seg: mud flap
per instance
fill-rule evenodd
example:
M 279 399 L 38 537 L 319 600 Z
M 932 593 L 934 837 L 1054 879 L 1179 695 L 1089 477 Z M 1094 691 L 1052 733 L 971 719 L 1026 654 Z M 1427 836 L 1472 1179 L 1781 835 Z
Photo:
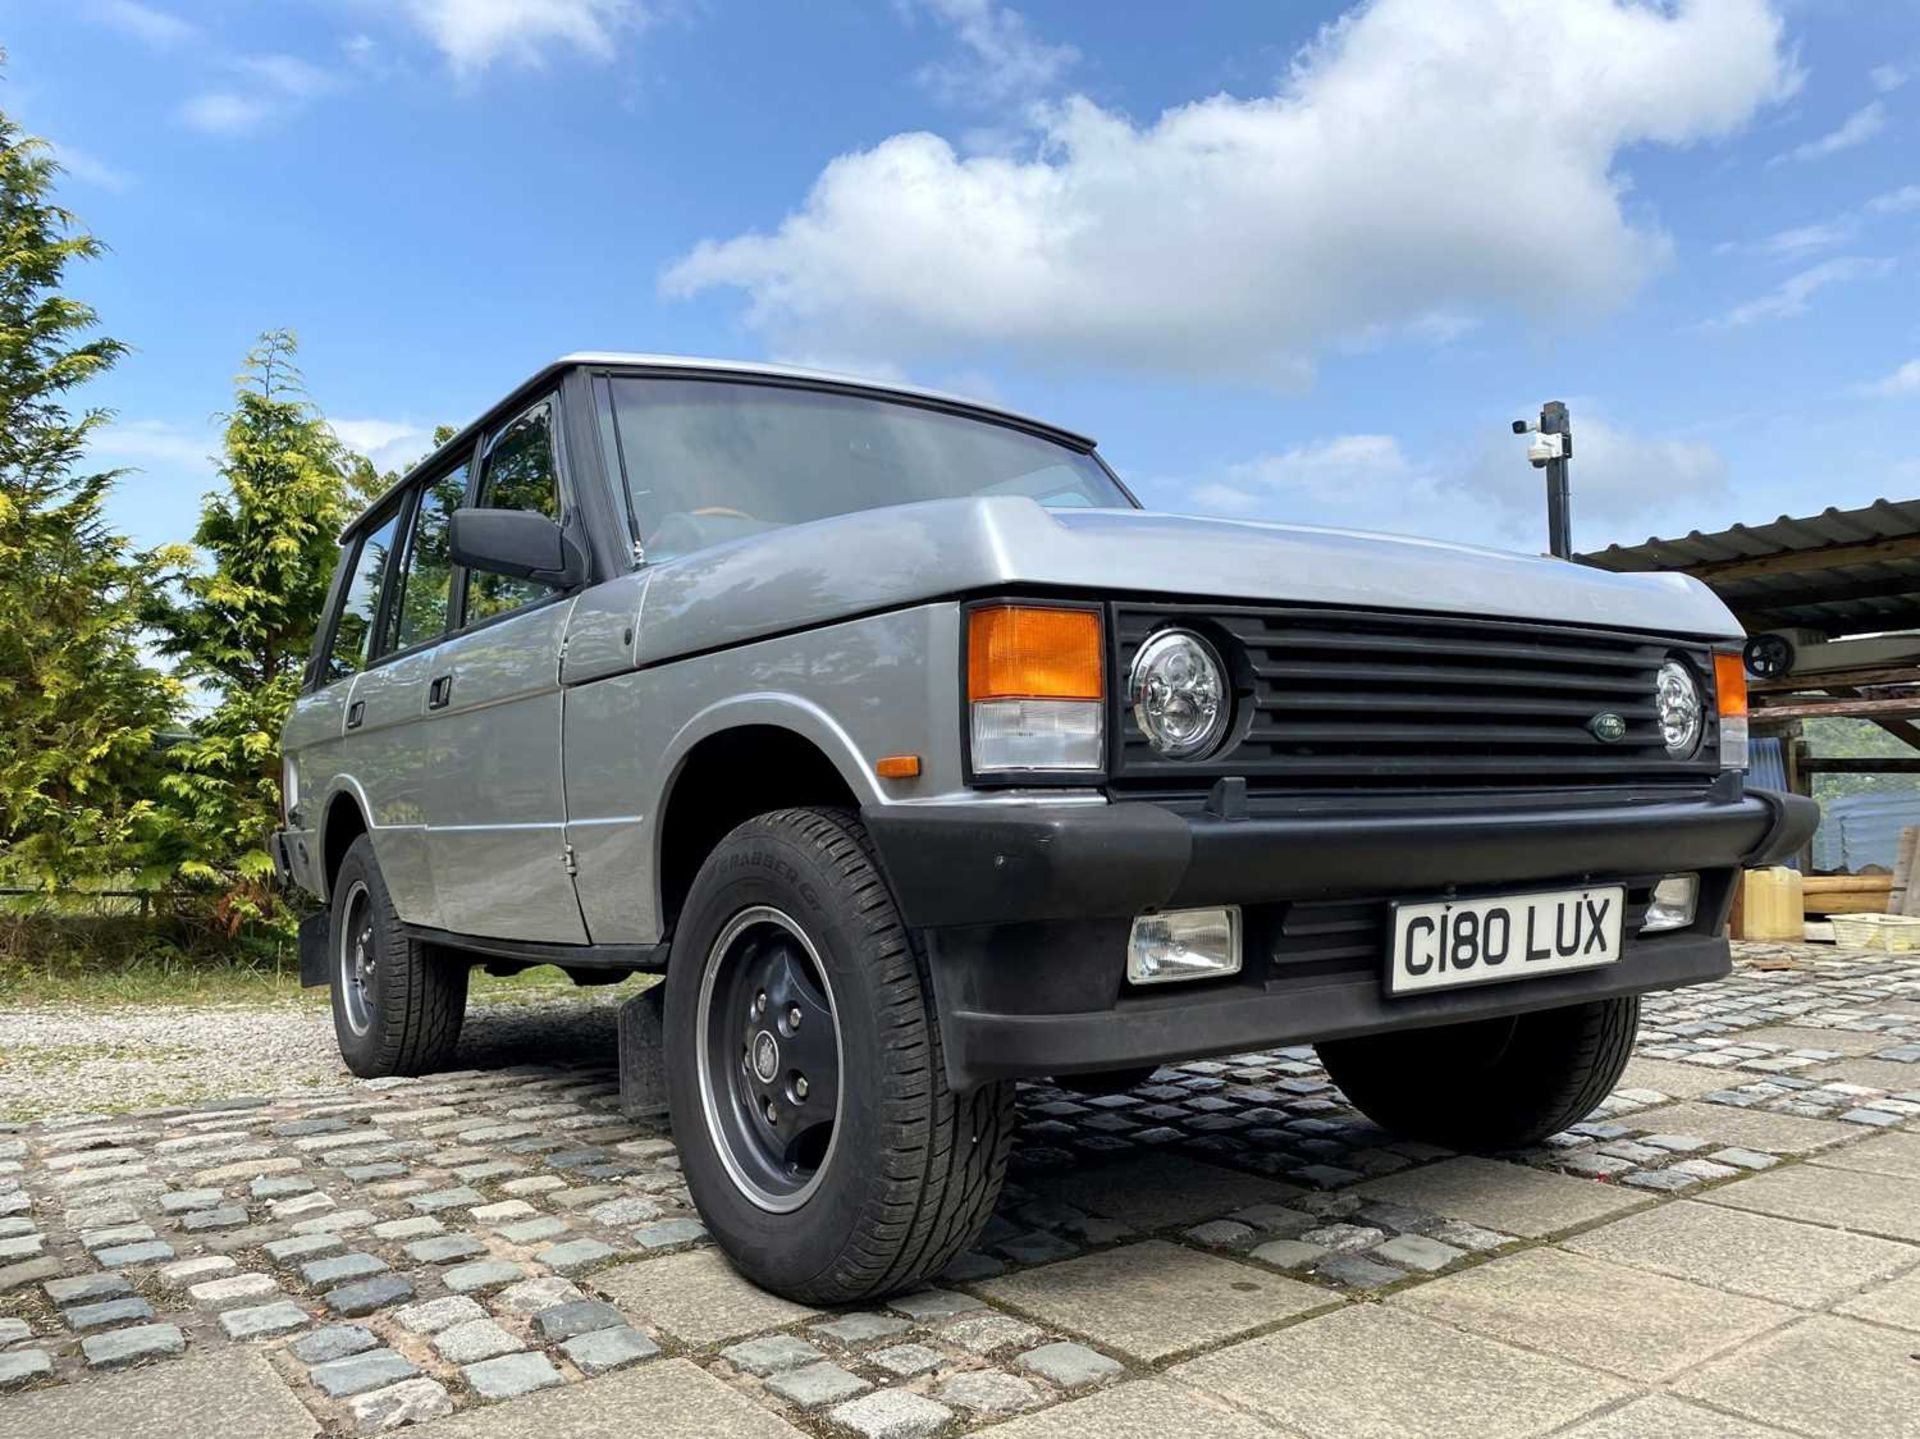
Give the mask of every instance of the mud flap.
M 298 931 L 298 946 L 301 986 L 306 987 L 326 986 L 330 980 L 329 940 L 330 936 L 330 912 L 322 908 L 300 920 Z

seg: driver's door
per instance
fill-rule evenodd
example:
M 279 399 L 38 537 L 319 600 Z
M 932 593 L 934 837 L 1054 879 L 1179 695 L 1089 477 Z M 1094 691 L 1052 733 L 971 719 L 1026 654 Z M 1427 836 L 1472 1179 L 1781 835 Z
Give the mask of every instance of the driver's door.
M 559 663 L 572 598 L 532 580 L 469 571 L 463 585 L 461 624 L 436 650 L 427 699 L 429 817 L 428 848 L 442 927 L 462 934 L 561 943 L 587 942 L 566 853 Z M 563 524 L 569 518 L 556 441 L 557 397 L 537 401 L 491 436 L 483 449 L 474 499 L 477 507 L 532 510 Z

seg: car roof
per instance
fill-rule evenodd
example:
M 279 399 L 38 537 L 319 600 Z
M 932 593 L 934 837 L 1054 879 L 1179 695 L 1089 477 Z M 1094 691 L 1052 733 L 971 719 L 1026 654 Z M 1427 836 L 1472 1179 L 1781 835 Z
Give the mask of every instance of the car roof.
M 1091 451 L 1097 445 L 1093 439 L 1005 407 L 884 378 L 850 375 L 784 364 L 714 358 L 610 351 L 584 351 L 568 353 L 546 364 L 416 464 L 416 469 L 449 454 L 472 450 L 481 431 L 503 411 L 530 400 L 568 371 L 578 368 L 638 372 L 665 377 L 677 372 L 706 376 L 793 381 L 804 385 L 884 398 L 904 399 L 1012 424 L 1080 450 Z M 341 531 L 343 542 L 363 527 L 374 513 L 385 506 L 398 483 L 373 500 Z

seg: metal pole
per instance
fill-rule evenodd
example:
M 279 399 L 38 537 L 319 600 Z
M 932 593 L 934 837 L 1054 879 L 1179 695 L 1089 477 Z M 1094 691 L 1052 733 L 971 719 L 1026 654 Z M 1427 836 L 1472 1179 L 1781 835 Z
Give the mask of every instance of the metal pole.
M 1567 467 L 1573 449 L 1569 410 L 1563 402 L 1551 401 L 1542 406 L 1539 428 L 1541 433 L 1561 436 L 1561 457 L 1548 460 L 1545 465 L 1547 495 L 1549 552 L 1556 557 L 1569 560 L 1573 552 L 1571 540 L 1570 495 Z

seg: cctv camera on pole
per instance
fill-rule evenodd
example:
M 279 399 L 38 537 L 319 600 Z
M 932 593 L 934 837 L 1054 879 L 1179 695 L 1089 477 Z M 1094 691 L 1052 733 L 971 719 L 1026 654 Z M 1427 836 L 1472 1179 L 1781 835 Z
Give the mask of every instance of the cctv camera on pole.
M 1538 422 L 1518 420 L 1511 423 L 1515 435 L 1536 434 L 1528 449 L 1528 457 L 1533 466 L 1546 470 L 1549 552 L 1556 558 L 1569 559 L 1572 554 L 1570 531 L 1570 497 L 1567 467 L 1573 448 L 1569 414 L 1566 404 L 1551 400 L 1543 405 Z

